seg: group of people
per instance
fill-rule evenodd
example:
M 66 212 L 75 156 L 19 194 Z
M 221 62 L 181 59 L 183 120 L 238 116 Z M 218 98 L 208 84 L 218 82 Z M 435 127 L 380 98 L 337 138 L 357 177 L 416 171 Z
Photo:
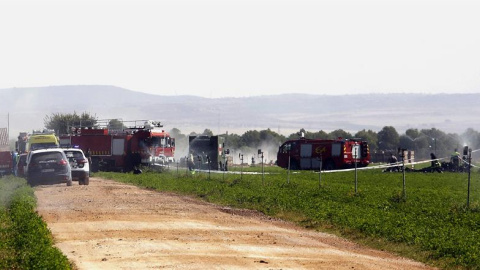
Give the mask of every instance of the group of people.
M 431 161 L 430 167 L 424 168 L 417 171 L 426 172 L 434 172 L 443 173 L 442 166 L 439 160 L 434 153 L 430 153 L 430 157 Z M 451 154 L 450 163 L 450 170 L 453 171 L 460 171 L 461 168 L 460 163 L 461 157 L 459 152 L 458 152 L 456 148 L 455 151 Z M 398 164 L 398 160 L 396 156 L 392 154 L 388 161 L 391 166 L 384 170 L 384 172 L 387 172 L 402 171 L 403 167 Z M 416 171 L 418 170 L 413 170 Z

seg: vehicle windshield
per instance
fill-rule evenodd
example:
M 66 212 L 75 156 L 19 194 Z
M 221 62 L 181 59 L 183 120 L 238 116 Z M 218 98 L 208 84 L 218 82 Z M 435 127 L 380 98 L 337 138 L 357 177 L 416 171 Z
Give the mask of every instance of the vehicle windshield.
M 292 143 L 286 143 L 280 147 L 279 152 L 282 153 L 286 154 L 290 152 L 292 148 L 293 149 L 294 148 L 296 144 L 295 142 L 290 142 Z
M 67 151 L 69 150 L 63 152 L 65 153 L 69 161 L 77 160 L 82 159 L 84 159 L 84 157 L 82 153 L 83 152 L 77 151 Z
M 169 147 L 174 146 L 174 139 L 173 139 L 170 137 L 153 137 L 145 140 L 146 144 L 150 146 L 165 147 Z
M 35 154 L 32 158 L 32 163 L 51 163 L 56 162 L 63 159 L 62 154 L 58 152 L 44 152 L 46 153 L 41 153 Z
M 54 143 L 36 143 L 31 145 L 31 149 L 30 149 L 31 151 L 41 149 L 50 148 L 54 148 L 58 146 Z

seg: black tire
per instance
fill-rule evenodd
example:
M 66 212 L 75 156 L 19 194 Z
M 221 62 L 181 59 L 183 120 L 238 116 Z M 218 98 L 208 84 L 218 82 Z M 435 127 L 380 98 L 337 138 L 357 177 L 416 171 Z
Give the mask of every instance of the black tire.
M 299 170 L 300 168 L 300 167 L 297 160 L 291 160 L 290 165 L 290 170 Z
M 99 158 L 94 157 L 93 159 L 92 157 L 92 162 L 90 166 L 91 171 L 94 172 L 98 172 L 99 170 L 100 164 L 99 166 L 100 161 Z
M 328 160 L 323 166 L 322 164 L 322 168 L 325 170 L 335 170 L 336 168 L 335 164 L 332 160 Z
M 27 183 L 31 186 L 32 186 L 32 187 L 36 185 L 36 183 L 33 179 L 28 177 L 27 179 Z
M 68 179 L 66 185 L 68 186 L 72 186 L 73 185 L 73 181 L 70 179 L 69 181 Z
M 83 185 L 89 185 L 89 176 L 88 175 L 83 179 L 82 183 L 83 181 Z

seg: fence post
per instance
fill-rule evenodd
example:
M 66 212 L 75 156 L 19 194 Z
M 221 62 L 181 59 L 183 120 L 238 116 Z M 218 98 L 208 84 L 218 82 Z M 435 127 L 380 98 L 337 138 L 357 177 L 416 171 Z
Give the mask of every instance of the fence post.
M 322 155 L 320 155 L 319 160 L 320 158 L 319 163 L 319 188 L 321 188 L 321 179 L 322 163 Z

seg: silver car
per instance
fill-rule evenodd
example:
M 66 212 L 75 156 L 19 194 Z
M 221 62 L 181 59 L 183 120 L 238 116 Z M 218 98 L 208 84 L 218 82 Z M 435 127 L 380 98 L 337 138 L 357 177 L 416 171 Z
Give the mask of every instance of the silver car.
M 78 180 L 80 185 L 89 185 L 89 176 L 90 172 L 88 159 L 85 157 L 84 153 L 81 149 L 77 148 L 68 148 L 63 150 L 70 164 L 72 176 L 72 180 Z
M 29 152 L 27 157 L 26 174 L 28 183 L 33 186 L 41 184 L 46 184 L 65 183 L 70 187 L 72 184 L 71 167 L 65 154 L 62 149 L 56 148 L 52 148 L 48 149 L 42 149 Z

